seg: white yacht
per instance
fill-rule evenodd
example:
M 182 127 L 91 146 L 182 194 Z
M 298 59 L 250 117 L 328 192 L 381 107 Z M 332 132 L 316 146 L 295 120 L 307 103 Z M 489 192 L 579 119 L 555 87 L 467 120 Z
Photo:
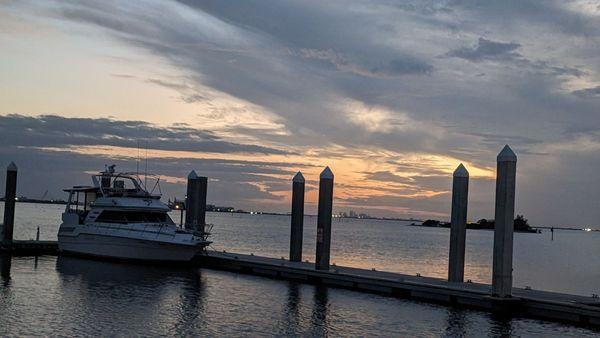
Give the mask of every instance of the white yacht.
M 99 257 L 132 260 L 173 262 L 190 260 L 200 253 L 211 243 L 208 239 L 208 232 L 195 232 L 179 228 L 168 215 L 170 208 L 160 201 L 160 195 L 149 193 L 142 185 L 141 181 L 135 173 L 115 173 L 114 165 L 109 167 L 103 172 L 92 176 L 93 186 L 77 186 L 65 190 L 69 195 L 68 203 L 62 217 L 62 222 L 58 234 L 58 245 L 61 252 Z

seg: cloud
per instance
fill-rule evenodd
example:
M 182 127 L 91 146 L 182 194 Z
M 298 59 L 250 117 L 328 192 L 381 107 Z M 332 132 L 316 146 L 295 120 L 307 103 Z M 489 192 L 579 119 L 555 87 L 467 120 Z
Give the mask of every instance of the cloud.
M 375 172 L 365 172 L 365 179 L 369 180 L 373 180 L 383 182 L 391 182 L 403 184 L 407 184 L 412 182 L 411 178 L 399 176 L 388 171 L 377 171 Z
M 249 144 L 242 144 L 226 141 L 208 131 L 177 125 L 169 127 L 159 127 L 143 121 L 122 121 L 106 118 L 70 118 L 53 115 L 27 116 L 12 114 L 0 117 L 0 140 L 4 146 L 47 147 L 88 146 L 111 146 L 135 148 L 140 141 L 142 147 L 148 146 L 158 150 L 185 151 L 197 151 L 219 153 L 251 153 L 274 154 L 287 154 L 282 150 Z
M 581 98 L 588 99 L 595 99 L 600 98 L 600 86 L 596 86 L 598 87 L 587 88 L 578 90 L 572 92 L 572 94 Z
M 124 74 L 114 73 L 109 75 L 119 78 L 128 78 L 132 79 L 137 77 L 136 76 L 131 74 Z
M 459 48 L 451 51 L 447 53 L 448 56 L 461 58 L 472 61 L 493 60 L 507 60 L 516 58 L 522 56 L 515 51 L 520 48 L 520 44 L 512 42 L 511 43 L 488 40 L 480 36 L 476 46 Z
M 429 74 L 433 69 L 432 65 L 422 60 L 410 55 L 395 55 L 392 59 L 386 60 L 371 60 L 368 55 L 359 56 L 359 55 L 350 56 L 337 53 L 331 49 L 325 50 L 319 50 L 307 48 L 302 48 L 296 53 L 290 52 L 291 55 L 299 56 L 303 58 L 317 60 L 325 61 L 332 65 L 338 70 L 352 73 L 360 76 L 381 78 L 405 75 L 422 75 Z

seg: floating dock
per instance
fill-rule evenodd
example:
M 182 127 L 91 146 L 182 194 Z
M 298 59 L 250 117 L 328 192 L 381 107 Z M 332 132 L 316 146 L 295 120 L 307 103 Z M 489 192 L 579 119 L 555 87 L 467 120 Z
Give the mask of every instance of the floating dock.
M 58 243 L 55 241 L 24 240 L 16 240 L 13 241 L 11 254 L 15 256 L 26 256 L 49 255 L 58 255 Z
M 193 264 L 201 267 L 296 281 L 305 283 L 318 284 L 396 297 L 471 308 L 498 313 L 513 317 L 528 317 L 600 327 L 600 299 L 596 298 L 536 290 L 517 288 L 512 289 L 512 297 L 508 299 L 491 297 L 491 285 L 478 283 L 461 283 L 449 282 L 443 279 L 332 265 L 329 270 L 317 270 L 314 263 L 304 262 L 292 262 L 286 259 L 271 258 L 253 255 L 214 251 L 208 250 L 206 255 L 200 256 Z M 14 241 L 12 255 L 55 255 L 59 254 L 57 241 Z
M 315 284 L 321 284 L 366 292 L 382 294 L 391 296 L 473 308 L 500 313 L 506 315 L 528 317 L 600 327 L 600 299 L 596 298 L 535 290 L 518 288 L 511 289 L 513 296 L 508 299 L 491 297 L 491 285 L 476 283 L 453 283 L 443 279 L 339 266 L 333 266 L 327 271 L 315 269 L 314 263 L 302 262 L 291 262 L 287 260 L 232 253 L 209 251 L 206 256 L 201 257 L 200 262 L 202 267 L 259 275 L 273 278 L 286 279 Z

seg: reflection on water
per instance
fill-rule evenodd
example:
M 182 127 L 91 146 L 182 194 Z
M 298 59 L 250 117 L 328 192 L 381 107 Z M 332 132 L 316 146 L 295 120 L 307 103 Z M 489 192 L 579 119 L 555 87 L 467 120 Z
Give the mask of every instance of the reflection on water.
M 131 265 L 69 257 L 0 257 L 0 336 L 54 336 L 58 333 L 67 336 L 162 336 L 166 335 L 191 336 L 480 336 L 532 335 L 553 336 L 594 336 L 594 332 L 585 329 L 533 320 L 497 318 L 481 312 L 457 309 L 343 290 L 210 270 Z M 339 264 L 442 277 L 446 275 L 449 230 L 404 226 L 396 222 L 349 220 L 333 224 L 332 259 Z M 600 264 L 600 233 L 581 233 L 566 231 L 550 241 L 550 234 L 516 234 L 515 239 L 515 284 L 585 294 L 598 293 L 600 278 L 597 268 Z M 289 218 L 281 216 L 257 216 L 208 213 L 208 221 L 214 223 L 214 248 L 275 257 L 287 256 L 289 243 Z M 63 206 L 18 205 L 16 238 L 34 237 L 37 225 L 42 225 L 42 239 L 54 239 Z M 493 232 L 487 231 L 468 231 L 466 277 L 475 281 L 489 282 Z M 315 217 L 305 217 L 304 259 L 314 259 Z
M 167 324 L 177 335 L 182 335 L 193 330 L 198 318 L 202 318 L 204 288 L 201 282 L 201 277 L 195 269 L 158 267 L 109 262 L 72 257 L 59 256 L 56 261 L 56 271 L 60 274 L 62 291 L 72 299 L 77 299 L 77 310 L 67 316 L 83 322 L 105 320 L 107 325 L 115 318 L 110 313 L 119 313 L 136 322 L 147 322 L 156 323 L 162 321 L 160 314 L 165 306 L 171 308 L 172 313 Z M 174 289 L 174 283 L 179 286 Z
M 593 336 L 594 332 L 581 328 L 525 319 L 497 319 L 478 311 L 463 310 L 344 290 L 211 270 L 144 266 L 98 261 L 69 257 L 40 257 L 36 268 L 34 258 L 16 257 L 9 259 L 1 256 L 2 282 L 0 288 L 0 336 L 165 336 L 369 336 L 483 336 L 528 335 Z
M 5 288 L 9 285 L 10 279 L 10 272 L 11 268 L 12 258 L 10 255 L 4 254 L 0 254 L 0 277 Z
M 467 333 L 467 311 L 463 311 L 452 309 L 447 310 L 446 329 L 443 336 L 450 337 L 464 337 Z
M 293 282 L 288 282 L 288 288 L 287 299 L 285 308 L 283 321 L 289 324 L 285 328 L 284 335 L 289 336 L 295 334 L 300 331 L 300 317 L 301 313 L 300 308 L 300 284 Z
M 512 322 L 510 318 L 503 316 L 492 315 L 493 321 L 489 331 L 489 336 L 496 337 L 508 337 L 513 335 Z
M 328 288 L 321 285 L 319 285 L 314 288 L 313 300 L 313 309 L 311 319 L 312 326 L 314 331 L 312 332 L 314 336 L 327 336 L 329 327 L 328 318 L 329 307 L 328 298 Z

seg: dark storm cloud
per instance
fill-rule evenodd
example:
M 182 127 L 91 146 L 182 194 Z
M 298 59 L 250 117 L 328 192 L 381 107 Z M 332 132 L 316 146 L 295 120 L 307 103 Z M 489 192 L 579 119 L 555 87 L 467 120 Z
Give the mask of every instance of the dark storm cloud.
M 488 40 L 484 38 L 479 38 L 476 46 L 459 48 L 452 51 L 448 52 L 448 56 L 456 57 L 466 59 L 472 61 L 479 61 L 487 59 L 511 59 L 522 56 L 515 51 L 522 46 L 520 44 L 512 42 L 508 43 Z
M 227 153 L 235 152 L 246 153 L 285 154 L 285 151 L 261 146 L 240 144 L 224 141 L 210 132 L 179 125 L 168 127 L 160 127 L 141 121 L 121 121 L 104 118 L 69 118 L 52 115 L 45 115 L 33 117 L 13 114 L 0 117 L 0 141 L 5 146 L 59 147 L 78 146 L 114 146 L 135 148 L 141 140 L 141 147 L 148 147 L 159 150 L 188 151 Z
M 536 60 L 532 60 L 525 57 L 517 51 L 523 45 L 513 42 L 503 42 L 488 40 L 484 38 L 480 37 L 475 46 L 457 48 L 446 53 L 446 56 L 464 59 L 472 62 L 493 61 L 498 61 L 511 62 L 516 66 L 522 69 L 526 69 L 544 74 L 549 74 L 557 76 L 563 76 L 568 75 L 578 77 L 584 76 L 586 72 L 576 67 L 554 65 L 546 61 Z

